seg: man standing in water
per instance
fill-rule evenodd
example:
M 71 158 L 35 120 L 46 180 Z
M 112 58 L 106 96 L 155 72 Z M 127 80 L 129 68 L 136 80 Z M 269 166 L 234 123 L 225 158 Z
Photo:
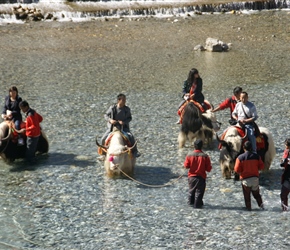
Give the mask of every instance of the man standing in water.
M 247 136 L 250 141 L 252 145 L 252 149 L 255 153 L 256 151 L 256 138 L 254 132 L 254 123 L 255 121 L 258 117 L 255 105 L 252 102 L 248 101 L 248 96 L 247 92 L 242 92 L 240 96 L 240 98 L 241 102 L 237 103 L 236 107 L 232 113 L 232 117 L 236 120 L 241 127 L 245 127 L 245 128 L 247 132 Z
M 26 102 L 25 100 L 20 102 L 19 106 L 22 111 L 26 115 L 25 128 L 21 129 L 20 133 L 26 132 L 27 140 L 27 145 L 26 154 L 25 156 L 27 161 L 33 163 L 35 160 L 35 155 L 37 148 L 38 141 L 41 133 L 40 127 L 40 123 L 43 119 L 41 115 L 38 114 L 35 110 L 31 109 L 27 101 Z
M 206 172 L 210 172 L 212 168 L 211 163 L 209 156 L 202 151 L 203 142 L 198 138 L 194 143 L 195 150 L 187 155 L 184 162 L 184 167 L 189 169 L 188 174 L 189 193 L 188 194 L 188 204 L 196 208 L 202 208 L 203 204 L 203 197 L 205 192 L 206 184 Z
M 101 139 L 102 145 L 105 145 L 105 142 L 107 138 L 112 131 L 113 130 L 113 126 L 117 126 L 124 134 L 128 136 L 129 139 L 131 144 L 134 145 L 135 143 L 135 139 L 129 128 L 129 124 L 132 119 L 130 107 L 126 106 L 126 96 L 122 93 L 117 96 L 117 104 L 115 104 L 109 107 L 104 116 L 104 117 L 107 122 L 107 129 Z M 133 155 L 138 158 L 141 154 L 138 152 L 137 148 L 137 144 L 133 149 Z M 97 158 L 100 160 L 104 160 L 104 154 Z
M 223 102 L 218 105 L 219 106 L 215 108 L 211 111 L 213 112 L 220 111 L 218 110 L 223 110 L 227 108 L 231 109 L 230 110 L 231 119 L 229 121 L 230 124 L 232 125 L 236 124 L 236 120 L 232 117 L 232 112 L 234 111 L 236 104 L 240 101 L 240 97 L 242 90 L 242 88 L 237 86 L 237 87 L 234 88 L 233 92 L 233 96 L 224 100 Z
M 240 179 L 242 182 L 242 186 L 245 203 L 247 210 L 251 211 L 251 193 L 252 193 L 257 202 L 258 206 L 262 209 L 264 209 L 259 189 L 259 171 L 264 169 L 264 164 L 260 156 L 256 153 L 252 151 L 252 145 L 250 141 L 246 141 L 244 145 L 244 153 L 238 156 L 235 163 L 234 171 L 240 175 Z

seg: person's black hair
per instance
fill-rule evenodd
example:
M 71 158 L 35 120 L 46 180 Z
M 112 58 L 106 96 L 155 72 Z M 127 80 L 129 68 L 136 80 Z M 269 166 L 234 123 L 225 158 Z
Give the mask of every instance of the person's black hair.
M 290 138 L 287 138 L 285 141 L 285 145 L 288 146 L 290 146 Z
M 201 139 L 197 139 L 194 143 L 194 148 L 198 150 L 201 150 L 203 146 L 203 141 Z
M 241 94 L 243 94 L 247 96 L 248 96 L 248 93 L 244 91 L 242 91 Z
M 188 75 L 187 82 L 189 83 L 193 83 L 195 79 L 194 75 L 199 73 L 197 69 L 196 68 L 192 68 L 189 73 Z
M 244 149 L 247 151 L 252 151 L 252 143 L 250 141 L 246 141 L 244 144 Z
M 18 96 L 18 90 L 16 86 L 13 86 L 9 88 L 9 93 L 13 91 L 17 91 L 16 92 Z
M 117 100 L 119 100 L 123 98 L 126 98 L 125 94 L 120 93 L 117 97 Z
M 234 88 L 233 93 L 235 95 L 236 95 L 242 92 L 242 88 L 238 86 Z
M 27 101 L 25 100 L 24 100 L 19 103 L 19 107 L 28 107 L 29 109 L 29 105 Z

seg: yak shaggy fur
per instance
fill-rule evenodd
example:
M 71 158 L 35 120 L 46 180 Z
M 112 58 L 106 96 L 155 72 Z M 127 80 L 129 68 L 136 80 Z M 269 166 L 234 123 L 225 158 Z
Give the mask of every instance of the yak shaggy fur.
M 204 113 L 201 113 L 197 107 L 193 103 L 189 103 L 185 108 L 184 113 L 183 120 L 180 131 L 178 137 L 179 148 L 183 148 L 188 139 L 191 146 L 195 138 L 196 139 L 201 139 L 204 143 L 209 145 L 212 143 L 214 132 L 219 130 L 219 126 L 214 113 L 210 110 L 208 110 Z
M 13 136 L 12 129 L 11 129 L 6 121 L 5 121 L 0 124 L 0 155 L 2 159 L 9 162 L 9 161 L 13 161 L 16 159 L 25 157 L 26 148 L 26 144 L 22 146 L 18 146 L 17 143 L 13 142 Z M 44 131 L 42 129 L 41 131 L 41 135 L 40 135 L 36 151 L 36 154 L 42 154 L 47 153 L 49 149 L 49 145 L 48 140 Z
M 105 160 L 104 164 L 105 170 L 109 178 L 110 177 L 118 177 L 122 174 L 120 170 L 118 169 L 120 169 L 125 173 L 130 176 L 132 176 L 133 175 L 136 159 L 132 154 L 129 154 L 129 152 L 121 132 L 119 131 L 115 131 L 110 141 Z
M 230 180 L 234 167 L 236 158 L 243 152 L 242 147 L 242 139 L 238 132 L 238 130 L 234 127 L 230 127 L 226 132 L 226 134 L 221 142 L 222 146 L 220 153 L 220 165 L 223 177 Z M 268 171 L 276 154 L 276 152 L 272 135 L 268 129 L 264 127 L 260 127 L 260 132 L 268 137 L 268 149 L 265 154 L 264 161 L 264 171 Z

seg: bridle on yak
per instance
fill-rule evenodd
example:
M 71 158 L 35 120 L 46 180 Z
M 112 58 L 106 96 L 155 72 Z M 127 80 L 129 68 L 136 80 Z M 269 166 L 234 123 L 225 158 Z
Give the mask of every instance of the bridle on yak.
M 119 168 L 118 164 L 115 164 L 116 168 L 125 176 L 135 182 L 141 185 L 154 188 L 159 188 L 171 185 L 173 184 L 183 177 L 187 170 L 186 168 L 183 173 L 176 179 L 173 181 L 167 183 L 163 185 L 152 185 L 144 183 L 141 182 L 133 178 L 127 174 L 121 169 Z M 133 146 L 117 154 L 109 154 L 109 161 L 113 161 L 113 157 L 116 156 L 118 156 L 129 152 L 130 153 L 132 149 L 136 146 L 137 142 L 137 140 L 136 140 Z M 102 148 L 103 151 L 107 153 L 108 146 L 105 146 L 98 143 L 97 139 L 96 138 L 96 143 L 98 147 Z M 123 134 L 122 135 L 123 137 Z
M 132 144 L 134 145 L 121 152 L 116 154 L 108 154 L 111 156 L 119 156 L 126 153 L 130 154 L 132 149 L 136 146 L 137 142 L 137 140 L 136 139 L 134 144 Z M 100 147 L 107 155 L 107 149 L 108 151 L 109 146 L 102 145 L 98 143 L 97 138 L 96 139 L 96 143 L 98 147 Z M 122 131 L 118 131 L 121 133 L 122 137 L 124 140 L 125 141 L 128 139 L 123 135 L 124 134 L 120 132 Z

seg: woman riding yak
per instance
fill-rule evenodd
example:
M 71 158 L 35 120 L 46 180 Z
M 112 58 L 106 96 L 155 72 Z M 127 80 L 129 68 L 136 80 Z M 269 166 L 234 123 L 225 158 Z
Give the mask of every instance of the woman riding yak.
M 22 100 L 22 99 L 18 94 L 18 90 L 16 86 L 13 86 L 9 88 L 9 95 L 5 97 L 5 100 L 3 109 L 2 114 L 2 118 L 5 120 L 12 121 L 14 124 L 17 131 L 21 129 L 21 125 L 22 119 L 21 111 L 19 105 L 19 104 Z M 18 134 L 18 144 L 20 145 L 24 145 L 24 141 L 20 134 Z
M 180 118 L 176 124 L 180 124 L 182 121 L 182 115 L 185 107 L 189 101 L 193 101 L 196 106 L 202 111 L 200 112 L 205 112 L 208 108 L 204 101 L 204 96 L 202 93 L 202 88 L 203 84 L 202 79 L 199 74 L 197 69 L 196 68 L 192 68 L 189 73 L 188 76 L 187 80 L 184 81 L 182 91 L 182 97 L 184 100 L 180 103 L 179 107 L 178 114 Z

